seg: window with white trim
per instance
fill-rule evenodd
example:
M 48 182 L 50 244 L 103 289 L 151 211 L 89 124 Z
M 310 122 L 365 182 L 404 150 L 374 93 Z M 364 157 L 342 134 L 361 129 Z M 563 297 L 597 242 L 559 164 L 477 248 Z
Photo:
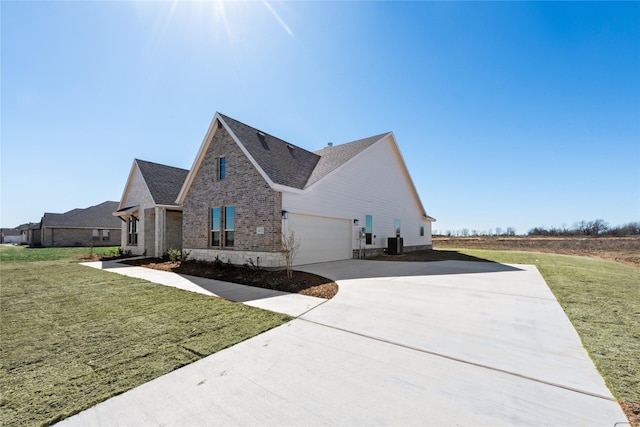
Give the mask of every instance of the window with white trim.
M 373 240 L 372 235 L 373 237 L 372 230 L 372 215 L 366 215 L 365 218 L 365 244 L 372 244 Z

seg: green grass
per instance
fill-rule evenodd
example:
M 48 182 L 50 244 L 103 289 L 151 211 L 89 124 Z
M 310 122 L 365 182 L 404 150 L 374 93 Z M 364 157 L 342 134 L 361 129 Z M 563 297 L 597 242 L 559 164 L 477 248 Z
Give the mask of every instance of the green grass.
M 25 262 L 51 260 L 75 260 L 80 257 L 87 256 L 91 254 L 108 254 L 117 252 L 117 247 L 96 247 L 92 248 L 86 247 L 62 248 L 31 248 L 24 246 L 14 246 L 2 245 L 0 248 L 0 262 Z
M 562 255 L 522 252 L 458 249 L 462 253 L 489 260 L 504 263 L 533 264 L 537 267 L 579 334 L 585 347 L 613 393 L 620 401 L 640 401 L 640 268 L 628 266 L 619 263 L 592 258 Z
M 2 391 L 0 402 L 0 426 L 48 425 L 150 380 L 286 322 L 290 317 L 219 299 L 185 291 L 82 266 L 71 260 L 77 256 L 76 249 L 57 250 L 51 253 L 58 261 L 32 261 L 43 256 L 44 250 L 16 249 L 18 253 L 3 249 L 0 270 L 0 387 Z M 35 258 L 31 251 L 39 251 Z

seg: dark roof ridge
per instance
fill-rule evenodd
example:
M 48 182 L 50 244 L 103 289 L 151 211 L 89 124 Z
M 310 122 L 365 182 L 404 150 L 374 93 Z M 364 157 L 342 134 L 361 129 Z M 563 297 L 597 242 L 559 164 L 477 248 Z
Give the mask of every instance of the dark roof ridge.
M 149 164 L 156 165 L 169 168 L 184 170 L 188 171 L 188 169 L 186 169 L 161 163 L 157 162 L 150 161 L 138 158 L 134 158 L 135 161 Z

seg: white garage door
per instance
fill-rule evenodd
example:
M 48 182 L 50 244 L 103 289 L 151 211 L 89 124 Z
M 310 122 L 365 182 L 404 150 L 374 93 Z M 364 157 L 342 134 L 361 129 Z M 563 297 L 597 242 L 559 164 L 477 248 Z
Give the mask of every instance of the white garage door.
M 352 258 L 351 242 L 352 236 L 352 226 L 350 220 L 339 219 L 307 215 L 289 213 L 288 226 L 294 230 L 298 241 L 300 245 L 298 253 L 294 259 L 294 265 L 298 265 L 346 259 Z

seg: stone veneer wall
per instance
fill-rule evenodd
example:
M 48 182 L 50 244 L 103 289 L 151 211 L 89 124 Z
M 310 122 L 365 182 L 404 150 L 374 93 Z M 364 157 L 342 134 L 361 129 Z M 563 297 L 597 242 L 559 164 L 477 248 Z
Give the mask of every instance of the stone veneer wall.
M 280 252 L 282 223 L 281 217 L 282 195 L 270 187 L 223 126 L 217 130 L 213 139 L 185 198 L 183 206 L 182 246 L 184 250 L 190 252 L 190 258 L 213 261 L 217 254 L 222 261 L 229 261 L 235 264 L 244 264 L 250 257 L 255 264 L 259 255 L 263 266 L 274 266 L 284 265 L 284 261 Z M 211 207 L 235 206 L 235 242 L 233 247 L 211 247 Z M 226 174 L 224 181 L 217 178 L 217 164 L 219 156 L 225 156 Z M 258 233 L 259 228 L 263 233 Z

